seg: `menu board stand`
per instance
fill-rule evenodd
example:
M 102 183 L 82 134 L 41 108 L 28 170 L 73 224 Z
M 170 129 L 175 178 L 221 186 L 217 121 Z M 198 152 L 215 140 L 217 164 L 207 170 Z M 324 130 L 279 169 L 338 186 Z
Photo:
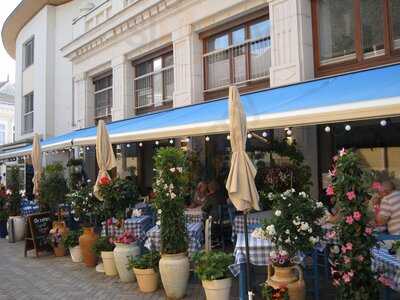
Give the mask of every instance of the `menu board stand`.
M 48 236 L 50 231 L 52 227 L 52 220 L 50 212 L 45 212 L 41 213 L 37 213 L 26 216 L 27 220 L 26 222 L 25 237 L 25 249 L 24 254 L 26 258 L 28 250 L 35 250 L 36 256 L 39 257 L 39 252 L 46 251 L 51 251 L 51 247 Z

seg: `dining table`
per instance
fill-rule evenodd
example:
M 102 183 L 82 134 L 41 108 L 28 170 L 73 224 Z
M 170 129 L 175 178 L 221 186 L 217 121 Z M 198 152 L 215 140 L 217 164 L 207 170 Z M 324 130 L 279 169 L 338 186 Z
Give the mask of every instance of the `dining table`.
M 116 219 L 112 217 L 112 224 L 108 224 L 108 235 L 114 237 L 122 234 L 126 231 L 130 232 L 133 235 L 140 241 L 144 241 L 146 236 L 146 232 L 150 229 L 152 224 L 152 220 L 151 216 L 147 215 L 138 216 L 129 218 L 124 220 L 123 225 Z M 105 222 L 102 222 L 102 234 L 104 237 L 106 233 Z
M 260 226 L 262 225 L 263 220 L 268 219 L 266 220 L 271 219 L 273 215 L 272 210 L 265 210 L 267 211 L 263 211 L 251 213 L 250 212 L 247 216 L 247 223 L 249 227 Z M 242 215 L 237 215 L 234 220 L 232 231 L 237 235 L 241 233 L 244 233 L 244 216 Z

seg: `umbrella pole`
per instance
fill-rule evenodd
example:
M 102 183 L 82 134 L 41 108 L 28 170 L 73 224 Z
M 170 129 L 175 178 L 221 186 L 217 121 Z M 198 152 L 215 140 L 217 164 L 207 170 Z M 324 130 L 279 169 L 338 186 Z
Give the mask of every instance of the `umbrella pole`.
M 248 212 L 246 210 L 244 213 L 244 224 L 245 242 L 246 260 L 246 279 L 247 291 L 250 292 L 251 290 L 250 281 L 251 283 L 250 276 L 250 265 L 249 250 L 248 231 L 247 216 Z

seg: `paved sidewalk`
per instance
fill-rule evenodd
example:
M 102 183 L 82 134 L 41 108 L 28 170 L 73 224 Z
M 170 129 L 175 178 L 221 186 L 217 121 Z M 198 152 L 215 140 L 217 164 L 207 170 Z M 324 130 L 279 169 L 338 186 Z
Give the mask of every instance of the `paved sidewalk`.
M 156 293 L 148 294 L 140 293 L 136 283 L 122 283 L 115 277 L 108 277 L 103 274 L 97 272 L 92 268 L 87 268 L 81 263 L 73 263 L 69 257 L 57 258 L 53 256 L 44 256 L 37 259 L 31 251 L 29 257 L 24 259 L 24 242 L 19 242 L 15 244 L 8 243 L 5 239 L 0 239 L 0 300 L 92 300 L 111 300 L 124 299 L 134 300 L 138 299 L 151 300 L 166 299 L 163 290 L 159 289 Z M 200 285 L 191 282 L 188 289 L 188 293 L 186 299 L 204 299 L 203 291 Z

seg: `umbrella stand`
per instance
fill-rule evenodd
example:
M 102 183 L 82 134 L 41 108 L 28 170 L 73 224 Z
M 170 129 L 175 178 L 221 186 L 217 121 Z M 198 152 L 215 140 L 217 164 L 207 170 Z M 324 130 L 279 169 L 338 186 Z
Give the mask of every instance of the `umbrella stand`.
M 248 294 L 252 294 L 251 290 L 250 270 L 250 265 L 249 250 L 248 231 L 247 217 L 248 213 L 246 210 L 243 215 L 244 215 L 244 227 L 245 241 L 246 261 L 246 286 Z

